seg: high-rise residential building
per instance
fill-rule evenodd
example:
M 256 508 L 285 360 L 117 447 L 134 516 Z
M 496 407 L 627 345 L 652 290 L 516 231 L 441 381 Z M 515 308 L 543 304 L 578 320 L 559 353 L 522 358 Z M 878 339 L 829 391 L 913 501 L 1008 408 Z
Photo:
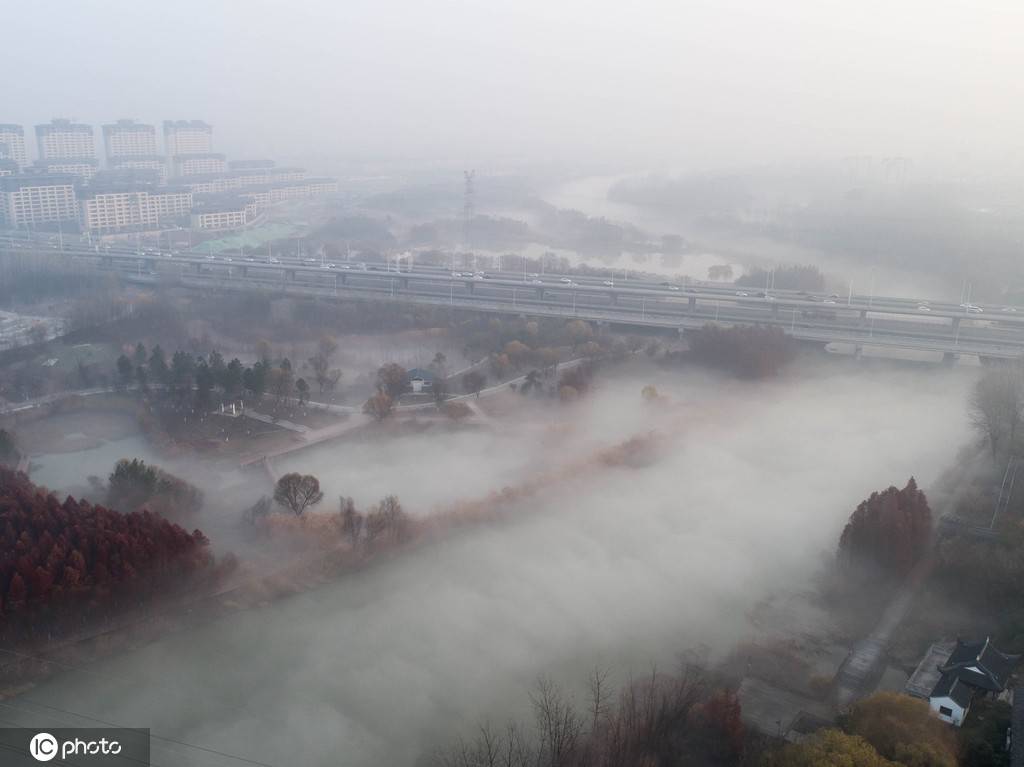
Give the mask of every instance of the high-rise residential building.
M 35 129 L 37 140 L 40 160 L 97 158 L 92 126 L 74 123 L 66 119 L 54 119 L 48 124 L 37 125 Z
M 157 155 L 156 131 L 153 125 L 143 124 L 131 119 L 119 119 L 115 123 L 102 126 L 105 154 L 109 166 L 114 159 L 132 157 L 152 157 Z
M 214 153 L 196 153 L 194 154 L 179 154 L 174 156 L 172 162 L 172 176 L 179 177 L 224 173 L 227 169 L 226 155 Z
M 23 126 L 11 124 L 0 124 L 0 151 L 9 159 L 17 163 L 21 170 L 28 165 L 28 158 L 25 143 Z
M 0 219 L 6 225 L 12 227 L 28 227 L 76 221 L 78 217 L 75 190 L 76 177 L 69 175 L 26 174 L 0 177 Z
M 165 145 L 165 153 L 171 163 L 176 155 L 204 154 L 211 153 L 213 148 L 212 139 L 212 126 L 200 120 L 188 120 L 168 121 L 163 122 L 163 129 Z

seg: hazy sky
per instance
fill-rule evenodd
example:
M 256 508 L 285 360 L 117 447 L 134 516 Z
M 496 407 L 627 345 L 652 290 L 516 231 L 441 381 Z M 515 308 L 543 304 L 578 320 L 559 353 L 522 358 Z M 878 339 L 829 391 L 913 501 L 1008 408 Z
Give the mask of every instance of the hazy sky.
M 203 118 L 215 124 L 217 147 L 236 156 L 268 154 L 284 158 L 380 156 L 479 164 L 505 159 L 591 161 L 651 166 L 746 162 L 805 156 L 831 158 L 857 153 L 998 159 L 1010 154 L 1023 131 L 1024 3 L 992 0 L 775 0 L 633 0 L 533 0 L 462 2 L 455 0 L 304 0 L 281 2 L 70 0 L 6 5 L 0 61 L 0 120 L 32 124 L 59 114 L 97 123 L 128 115 L 155 122 L 166 118 Z

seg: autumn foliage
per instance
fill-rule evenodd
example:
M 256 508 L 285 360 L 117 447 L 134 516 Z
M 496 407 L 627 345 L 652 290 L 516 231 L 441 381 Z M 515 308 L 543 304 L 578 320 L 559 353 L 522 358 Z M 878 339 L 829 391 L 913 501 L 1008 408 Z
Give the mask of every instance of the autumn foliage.
M 773 326 L 739 326 L 725 327 L 709 324 L 700 329 L 688 331 L 686 335 L 692 357 L 703 364 L 725 370 L 743 378 L 757 379 L 774 375 L 795 356 L 795 342 L 781 328 Z
M 125 514 L 69 497 L 62 502 L 57 497 L 32 484 L 25 475 L 0 467 L 0 634 L 9 639 L 21 639 L 46 632 L 52 635 L 61 632 L 105 609 L 135 605 L 158 594 L 190 585 L 196 577 L 212 574 L 214 563 L 204 535 L 197 530 L 190 533 L 149 510 Z
M 875 566 L 885 572 L 898 575 L 908 572 L 928 548 L 932 530 L 932 516 L 925 494 L 918 489 L 915 479 L 911 477 L 903 490 L 892 486 L 881 492 L 875 492 L 857 507 L 843 531 L 839 543 L 839 557 L 842 564 L 849 566 Z

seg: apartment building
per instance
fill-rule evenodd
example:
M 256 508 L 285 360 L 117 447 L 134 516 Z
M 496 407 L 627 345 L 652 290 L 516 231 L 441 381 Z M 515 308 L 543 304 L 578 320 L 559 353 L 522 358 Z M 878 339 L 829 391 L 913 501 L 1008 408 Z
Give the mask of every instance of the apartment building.
M 212 153 L 201 153 L 203 154 L 177 155 L 172 158 L 172 176 L 179 177 L 226 173 L 227 169 L 227 162 L 224 154 Z
M 175 121 L 167 120 L 163 124 L 165 151 L 169 163 L 173 163 L 175 157 L 180 155 L 207 154 L 213 152 L 212 131 L 212 126 L 200 120 L 179 120 Z
M 16 228 L 55 224 L 59 222 L 75 222 L 78 217 L 75 191 L 76 177 L 69 175 L 27 174 L 0 177 L 0 219 L 7 226 Z
M 28 157 L 26 149 L 23 126 L 13 124 L 0 124 L 0 155 L 7 159 L 12 160 L 18 164 L 19 169 L 23 169 L 28 166 Z
M 141 123 L 131 119 L 120 119 L 112 124 L 106 124 L 102 126 L 105 154 L 108 166 L 116 159 L 125 158 L 150 158 L 158 155 L 155 126 Z
M 45 174 L 74 175 L 83 183 L 89 183 L 98 171 L 98 161 L 92 158 L 83 157 L 81 158 L 67 158 L 43 160 L 36 161 L 33 165 L 32 172 Z
M 191 223 L 193 229 L 216 230 L 235 229 L 244 227 L 249 220 L 253 207 L 248 201 L 240 197 L 228 195 L 196 199 L 191 216 Z
M 92 186 L 79 192 L 80 221 L 83 229 L 98 234 L 154 230 L 187 222 L 192 208 L 192 194 L 188 189 L 172 187 L 141 187 L 129 185 Z
M 151 171 L 158 174 L 158 183 L 163 184 L 167 182 L 167 164 L 164 157 L 159 155 L 143 156 L 131 156 L 119 157 L 108 160 L 108 169 L 115 171 Z
M 96 159 L 96 152 L 92 126 L 74 123 L 66 119 L 53 119 L 50 123 L 35 126 L 40 161 L 41 160 L 72 159 Z
M 263 159 L 261 160 L 237 160 L 228 162 L 228 169 L 231 171 L 254 170 L 262 170 L 271 169 L 276 166 L 276 162 L 272 160 Z

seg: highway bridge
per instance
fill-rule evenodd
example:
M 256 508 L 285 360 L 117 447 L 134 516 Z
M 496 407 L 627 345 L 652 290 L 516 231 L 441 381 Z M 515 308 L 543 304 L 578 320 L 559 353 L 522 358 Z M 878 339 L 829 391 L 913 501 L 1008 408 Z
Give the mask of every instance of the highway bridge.
M 714 322 L 722 325 L 759 324 L 780 326 L 798 340 L 822 344 L 841 343 L 857 348 L 882 347 L 940 353 L 948 360 L 971 354 L 983 360 L 1024 358 L 1024 312 L 1011 307 L 983 307 L 896 297 L 853 295 L 841 296 L 778 290 L 763 291 L 716 284 L 684 285 L 668 281 L 618 280 L 573 274 L 473 273 L 421 265 L 397 271 L 394 265 L 246 257 L 107 246 L 8 237 L 0 239 L 0 253 L 55 254 L 80 267 L 115 271 L 136 282 L 233 291 L 260 291 L 271 295 L 392 301 L 526 316 L 575 318 L 618 326 L 674 329 L 681 333 Z

